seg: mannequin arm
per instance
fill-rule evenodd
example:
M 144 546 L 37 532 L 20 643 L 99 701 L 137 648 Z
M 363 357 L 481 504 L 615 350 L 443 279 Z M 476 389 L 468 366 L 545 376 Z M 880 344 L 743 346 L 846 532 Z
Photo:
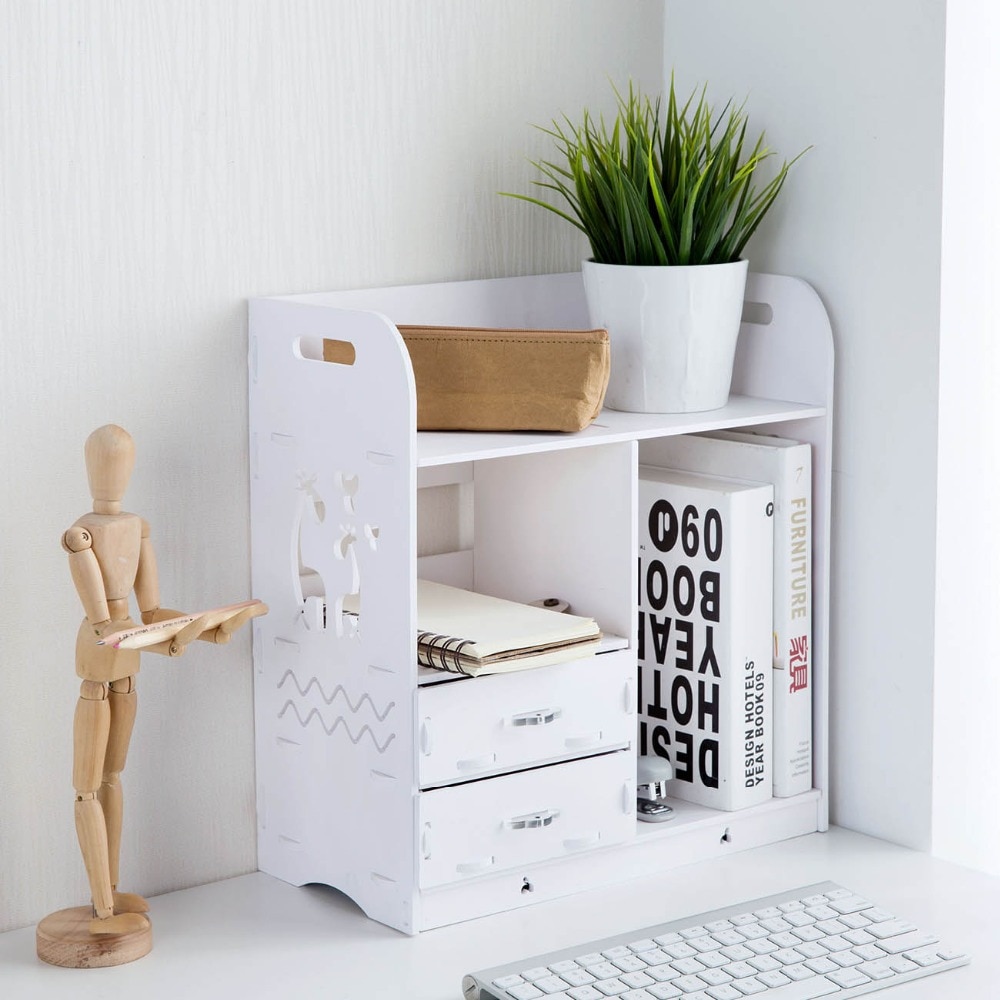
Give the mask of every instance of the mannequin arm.
M 111 616 L 108 605 L 104 581 L 98 561 L 92 549 L 92 541 L 89 530 L 75 525 L 63 534 L 62 544 L 69 556 L 71 575 L 84 608 L 85 615 L 93 626 L 108 622 Z

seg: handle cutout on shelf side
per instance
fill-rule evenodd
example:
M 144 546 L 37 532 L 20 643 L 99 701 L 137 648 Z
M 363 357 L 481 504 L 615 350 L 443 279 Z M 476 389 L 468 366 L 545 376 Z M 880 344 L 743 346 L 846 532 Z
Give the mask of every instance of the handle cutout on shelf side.
M 350 341 L 304 336 L 299 336 L 293 343 L 293 351 L 296 357 L 306 360 L 324 362 L 348 366 L 353 366 L 356 361 L 356 348 Z
M 745 301 L 743 307 L 741 321 L 743 323 L 760 326 L 769 326 L 773 322 L 774 312 L 773 308 L 769 303 Z

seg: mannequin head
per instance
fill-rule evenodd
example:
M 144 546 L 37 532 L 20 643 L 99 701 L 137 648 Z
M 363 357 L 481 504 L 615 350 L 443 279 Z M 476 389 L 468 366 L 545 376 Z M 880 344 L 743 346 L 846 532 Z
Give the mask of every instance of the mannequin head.
M 111 423 L 95 430 L 87 439 L 85 446 L 85 458 L 90 492 L 94 502 L 94 511 L 101 513 L 118 513 L 134 466 L 135 451 L 133 439 L 124 429 Z

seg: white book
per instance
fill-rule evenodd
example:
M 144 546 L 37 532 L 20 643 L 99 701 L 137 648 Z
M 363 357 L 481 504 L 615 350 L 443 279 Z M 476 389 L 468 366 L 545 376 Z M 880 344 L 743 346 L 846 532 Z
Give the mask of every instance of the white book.
M 774 490 L 774 557 L 772 662 L 774 669 L 774 796 L 789 797 L 812 789 L 812 494 L 811 445 L 770 435 L 743 431 L 721 431 L 697 435 L 685 435 L 663 440 L 657 458 L 677 469 L 772 483 Z
M 600 629 L 593 619 L 523 604 L 421 579 L 417 583 L 417 658 L 421 665 L 471 675 L 507 672 L 552 664 L 596 653 L 601 639 Z
M 639 751 L 668 757 L 675 769 L 669 795 L 721 810 L 735 810 L 762 803 L 772 797 L 772 677 L 770 644 L 772 613 L 773 487 L 640 465 L 639 496 Z

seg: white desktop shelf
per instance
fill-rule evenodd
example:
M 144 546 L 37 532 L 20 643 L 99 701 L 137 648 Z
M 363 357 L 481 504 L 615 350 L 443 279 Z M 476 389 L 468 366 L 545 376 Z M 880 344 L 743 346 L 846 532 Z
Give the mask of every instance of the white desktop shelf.
M 588 325 L 579 273 L 256 299 L 250 307 L 251 506 L 253 590 L 272 610 L 254 623 L 259 868 L 296 884 L 318 881 L 342 889 L 373 918 L 411 933 L 537 902 L 826 829 L 828 800 L 828 570 L 833 351 L 828 315 L 810 286 L 792 277 L 750 275 L 729 404 L 709 413 L 652 416 L 604 410 L 592 426 L 577 434 L 416 432 L 414 380 L 397 324 L 570 328 Z M 656 440 L 675 434 L 751 425 L 811 443 L 813 454 L 813 791 L 730 814 L 681 806 L 677 818 L 655 829 L 635 821 L 635 662 L 638 465 L 656 458 Z M 415 665 L 416 579 L 421 576 L 524 602 L 555 595 L 623 641 L 596 659 L 456 683 L 426 683 Z M 472 548 L 417 559 L 417 490 L 447 484 L 468 485 L 474 510 Z M 558 703 L 567 738 L 562 748 L 537 731 L 516 750 L 499 737 L 507 716 L 489 716 L 492 704 L 535 710 Z M 548 806 L 560 820 L 526 838 L 504 834 L 510 816 Z M 356 360 L 350 366 L 322 361 L 324 339 L 351 342 Z M 348 593 L 361 593 L 360 631 L 340 620 L 337 601 Z M 463 748 L 441 766 L 441 746 Z M 589 721 L 586 735 L 572 729 L 574 715 Z

